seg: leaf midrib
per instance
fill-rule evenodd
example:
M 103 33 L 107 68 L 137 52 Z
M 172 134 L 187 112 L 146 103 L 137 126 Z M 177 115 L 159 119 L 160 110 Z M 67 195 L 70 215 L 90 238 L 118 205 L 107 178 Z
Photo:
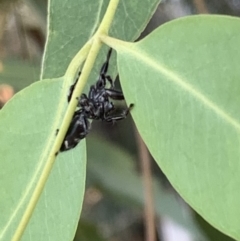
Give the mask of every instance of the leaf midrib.
M 142 62 L 143 62 L 151 68 L 153 68 L 159 72 L 163 75 L 167 77 L 166 79 L 167 81 L 171 81 L 199 101 L 206 107 L 214 112 L 217 116 L 221 117 L 224 121 L 232 126 L 240 132 L 240 124 L 238 120 L 237 120 L 224 110 L 222 109 L 218 106 L 211 100 L 204 95 L 201 91 L 190 84 L 186 81 L 184 79 L 180 74 L 175 72 L 162 63 L 160 63 L 156 61 L 142 50 L 142 47 L 141 50 L 139 45 L 139 47 L 135 45 L 136 46 L 129 48 L 128 46 L 127 51 L 127 53 L 133 55 L 134 59 L 138 59 Z

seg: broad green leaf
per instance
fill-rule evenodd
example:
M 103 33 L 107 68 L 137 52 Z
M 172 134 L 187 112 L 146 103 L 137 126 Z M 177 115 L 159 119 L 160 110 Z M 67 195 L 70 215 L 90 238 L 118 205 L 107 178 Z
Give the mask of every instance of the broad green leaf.
M 110 0 L 94 0 L 96 1 L 75 0 L 63 1 L 65 0 L 54 1 L 49 1 L 48 38 L 43 63 L 43 78 L 50 78 L 63 75 L 67 67 L 71 60 L 79 50 L 90 38 L 96 31 L 100 24 Z M 137 38 L 144 29 L 154 12 L 160 1 L 161 0 L 141 1 L 120 0 L 109 34 L 112 36 L 129 41 Z M 95 77 L 91 79 L 92 84 L 99 73 L 100 67 L 106 54 L 102 52 L 101 56 L 99 56 L 98 61 L 93 71 Z
M 63 94 L 63 88 L 63 78 L 52 80 L 45 80 L 34 84 L 15 95 L 4 107 L 0 112 L 0 151 L 1 155 L 0 160 L 0 191 L 1 195 L 0 208 L 1 217 L 0 222 L 0 240 L 9 241 L 12 237 L 29 201 L 29 199 L 33 192 L 50 150 L 56 137 L 56 130 L 59 126 L 63 115 L 62 110 L 66 104 L 66 99 L 60 98 Z M 85 169 L 86 163 L 85 142 L 84 141 L 73 151 L 59 154 L 56 160 L 46 186 L 22 239 L 23 240 L 72 240 L 74 236 L 76 225 L 76 220 L 72 217 L 79 216 L 83 197 L 85 181 Z
M 230 237 L 225 235 L 217 230 L 203 219 L 201 216 L 196 213 L 195 214 L 195 220 L 198 224 L 198 225 L 208 238 L 208 240 L 215 241 L 217 240 L 222 241 L 233 241 L 235 240 Z
M 143 40 L 137 43 L 112 42 L 118 53 L 118 63 L 120 78 L 127 102 L 135 104 L 132 114 L 135 122 L 141 134 L 151 153 L 172 184 L 187 202 L 205 219 L 218 229 L 236 239 L 240 240 L 239 210 L 240 196 L 239 188 L 240 184 L 240 151 L 239 147 L 240 133 L 240 50 L 239 46 L 240 40 L 240 20 L 236 18 L 219 16 L 193 16 L 170 22 L 159 28 Z
M 93 34 L 97 29 L 106 10 L 109 1 L 91 1 L 87 2 L 82 0 L 77 1 L 71 0 L 66 3 L 65 1 L 49 1 L 49 15 L 48 38 L 44 56 L 42 74 L 45 78 L 61 76 L 65 71 L 70 61 L 83 45 Z M 147 3 L 131 3 L 128 1 L 120 1 L 120 4 L 110 32 L 118 36 L 128 40 L 135 38 L 139 35 L 149 20 L 158 4 L 159 0 L 155 0 Z M 53 225 L 58 225 L 60 231 L 63 226 L 68 227 L 65 223 L 68 221 L 63 214 L 59 215 L 58 222 L 51 222 L 51 212 L 48 212 L 49 217 L 46 216 L 46 222 L 52 224 L 48 226 L 49 234 L 55 235 L 55 229 L 50 226 Z M 66 230 L 65 236 L 70 235 L 67 239 L 71 239 L 73 226 L 76 225 L 79 218 L 79 211 L 81 204 L 78 193 L 75 198 L 79 203 L 79 208 L 74 207 L 76 211 L 75 214 L 71 213 L 72 217 L 71 223 L 75 225 L 69 226 L 71 230 Z M 79 179 L 76 183 L 76 186 L 79 185 L 80 191 L 85 180 L 83 175 L 80 175 L 83 170 L 77 168 L 73 171 L 79 172 Z M 32 234 L 42 233 L 42 227 L 37 228 L 40 230 L 32 229 L 30 225 L 28 231 Z M 62 199 L 62 206 L 69 207 L 68 203 L 66 199 Z M 97 69 L 95 72 L 95 79 L 97 74 L 99 73 L 100 65 L 97 65 Z M 46 188 L 46 196 L 53 190 Z M 68 175 L 72 176 L 72 170 L 68 168 Z M 37 217 L 32 223 L 39 223 L 39 219 Z M 66 92 L 62 97 L 65 101 Z M 68 158 L 66 154 L 65 159 L 68 163 Z M 64 240 L 64 234 L 60 237 Z M 135 14 L 136 9 L 138 9 L 138 13 Z M 81 162 L 78 158 L 77 163 Z M 58 180 L 58 177 L 53 177 L 57 180 Z M 81 161 L 85 162 L 85 158 Z
M 2 211 L 0 237 L 4 240 L 10 240 L 16 228 L 30 198 L 55 138 L 56 129 L 60 126 L 63 109 L 63 105 L 66 101 L 67 86 L 62 86 L 62 80 L 47 84 L 45 80 L 42 84 L 38 83 L 21 92 L 6 105 L 0 114 L 1 125 L 0 130 L 2 143 L 0 151 L 3 161 L 1 161 L 2 187 L 1 193 L 4 193 L 4 200 L 0 206 Z M 71 152 L 59 155 L 59 160 L 54 167 L 47 185 L 28 227 L 24 234 L 23 240 L 35 239 L 42 240 L 72 240 L 81 208 L 85 178 L 85 154 L 84 141 L 78 148 Z M 48 42 L 45 53 L 43 65 L 43 76 L 56 77 L 63 75 L 69 62 L 86 41 L 90 38 L 97 28 L 107 7 L 108 1 L 89 2 L 83 1 L 68 1 L 67 6 L 65 1 L 50 1 L 49 14 Z M 153 13 L 159 0 L 155 0 L 141 8 L 135 18 L 134 24 L 130 24 L 133 20 L 129 15 L 138 5 L 122 4 L 118 11 L 121 21 L 115 20 L 115 31 L 120 32 L 128 36 L 137 36 Z M 5 128 L 9 125 L 9 130 Z

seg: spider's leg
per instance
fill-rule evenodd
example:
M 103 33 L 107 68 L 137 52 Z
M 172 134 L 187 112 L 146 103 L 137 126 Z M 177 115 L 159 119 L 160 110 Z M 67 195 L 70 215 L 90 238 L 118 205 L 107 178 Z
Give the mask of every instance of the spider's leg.
M 124 112 L 117 114 L 113 114 L 106 116 L 104 120 L 108 122 L 113 122 L 121 120 L 126 118 L 130 111 L 132 109 L 134 105 L 133 104 L 129 104 L 131 105 L 126 109 L 122 111 Z
M 114 82 L 111 77 L 112 76 L 106 75 L 104 76 L 106 80 L 105 79 L 105 84 L 107 79 L 110 84 L 110 88 L 113 89 L 114 87 Z
M 96 91 L 98 91 L 102 89 L 105 89 L 106 84 L 106 80 L 104 75 L 100 75 L 99 78 L 96 83 L 95 86 Z
M 72 97 L 73 92 L 75 88 L 75 86 L 77 82 L 77 80 L 76 80 L 73 85 L 70 86 L 69 91 L 67 98 L 67 99 L 69 103 Z
M 68 102 L 70 102 L 72 95 L 78 80 L 81 74 L 81 72 L 80 70 L 74 83 L 74 84 L 71 85 L 69 89 L 69 92 L 67 98 Z
M 112 48 L 110 48 L 108 52 L 106 60 L 102 66 L 101 70 L 100 71 L 100 75 L 106 75 L 108 69 L 109 61 L 111 56 L 112 50 Z
M 115 100 L 123 100 L 124 98 L 122 91 L 113 89 L 105 89 L 106 92 L 109 97 Z
M 111 86 L 112 89 L 114 86 L 114 85 L 113 81 L 109 75 L 106 75 L 108 70 L 109 62 L 111 56 L 112 50 L 112 48 L 110 48 L 108 52 L 106 60 L 102 66 L 100 72 L 99 78 L 96 84 L 96 88 L 98 89 L 101 88 L 105 88 L 106 82 L 107 79 L 110 82 Z

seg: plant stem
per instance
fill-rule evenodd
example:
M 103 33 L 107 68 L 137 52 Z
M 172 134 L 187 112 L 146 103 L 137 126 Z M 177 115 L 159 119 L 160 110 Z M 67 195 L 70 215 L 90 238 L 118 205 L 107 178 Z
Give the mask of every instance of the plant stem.
M 79 52 L 74 59 L 70 64 L 68 69 L 65 75 L 65 81 L 68 81 L 68 78 L 70 78 L 80 63 L 89 50 L 90 46 L 91 48 L 84 65 L 81 74 L 74 91 L 66 113 L 63 120 L 62 125 L 60 129 L 42 172 L 31 197 L 20 222 L 13 236 L 12 241 L 19 241 L 21 238 L 26 228 L 36 206 L 45 185 L 49 176 L 55 160 L 56 158 L 56 154 L 59 150 L 64 138 L 70 123 L 76 107 L 77 103 L 76 97 L 80 96 L 83 89 L 94 64 L 97 55 L 99 51 L 102 44 L 99 37 L 102 34 L 107 34 L 111 25 L 114 15 L 118 5 L 119 0 L 111 0 L 108 6 L 107 10 L 100 26 L 96 33 L 92 38 Z
M 92 44 L 79 78 L 76 85 L 74 90 L 72 96 L 69 106 L 64 118 L 61 128 L 60 128 L 56 142 L 60 143 L 54 151 L 54 153 L 58 151 L 67 131 L 68 127 L 73 115 L 76 108 L 77 103 L 77 99 L 81 94 L 89 76 L 95 62 L 97 56 L 101 47 L 102 43 L 100 40 L 100 36 L 104 34 L 108 34 L 109 29 L 111 25 L 113 18 L 119 2 L 119 0 L 111 0 L 108 7 L 103 19 L 96 33 L 88 43 Z M 76 67 L 74 66 L 75 62 L 72 61 L 67 71 L 65 76 L 69 76 L 72 70 L 76 74 Z M 75 58 L 73 58 L 77 60 L 77 54 Z M 79 61 L 78 62 L 79 65 Z
M 126 47 L 130 48 L 128 47 L 132 45 L 135 43 L 128 42 L 118 39 L 117 39 L 104 34 L 100 36 L 101 41 L 106 44 L 113 48 L 114 49 L 116 49 L 116 46 L 117 48 L 118 46 L 117 50 L 118 49 L 121 47 Z
M 155 241 L 156 239 L 155 215 L 154 205 L 153 190 L 152 176 L 150 158 L 148 150 L 136 128 L 135 129 L 135 135 L 137 140 L 138 146 L 139 157 L 141 162 L 142 175 L 143 181 L 144 197 L 145 201 L 144 208 L 145 215 L 144 219 L 145 227 L 145 239 L 143 240 L 150 241 Z
M 68 79 L 66 80 L 67 82 L 69 78 L 70 79 L 72 83 L 73 79 L 73 78 L 76 74 L 79 68 L 85 60 L 86 59 L 91 47 L 92 43 L 92 37 L 81 49 L 74 57 L 71 61 L 66 71 L 65 75 L 64 76 Z
M 193 0 L 193 4 L 194 4 L 196 9 L 199 14 L 208 14 L 209 12 L 206 4 L 204 0 Z

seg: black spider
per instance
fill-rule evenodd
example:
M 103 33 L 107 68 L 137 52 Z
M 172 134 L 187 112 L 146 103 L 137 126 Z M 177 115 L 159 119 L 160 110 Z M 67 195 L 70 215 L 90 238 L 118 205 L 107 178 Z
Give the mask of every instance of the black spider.
M 91 86 L 90 88 L 89 95 L 90 98 L 97 98 L 97 92 L 101 89 L 105 89 L 106 84 L 106 80 L 108 80 L 113 90 L 114 86 L 113 81 L 109 75 L 106 75 L 107 71 L 108 71 L 109 61 L 112 51 L 111 47 L 107 55 L 107 58 L 102 67 L 100 71 L 99 78 L 96 83 L 96 84 Z M 68 97 L 68 102 L 70 102 L 72 95 L 73 92 L 75 88 L 75 86 L 81 73 L 81 71 L 79 71 L 78 75 L 74 84 L 70 86 Z M 86 96 L 87 95 L 83 94 L 84 95 Z
M 86 116 L 86 114 L 80 109 L 74 113 L 74 115 L 68 130 L 61 147 L 60 150 L 61 152 L 69 150 L 73 148 L 78 144 L 81 139 L 85 138 L 89 131 L 90 127 L 90 123 Z
M 114 122 L 126 118 L 133 105 L 132 103 L 127 109 L 125 109 L 119 112 L 111 101 L 111 99 L 116 100 L 124 100 L 123 93 L 119 90 L 114 89 L 114 85 L 111 77 L 107 74 L 110 56 L 111 56 L 112 49 L 110 49 L 108 53 L 107 58 L 102 67 L 100 71 L 100 74 L 96 84 L 91 86 L 88 95 L 82 94 L 78 100 L 78 104 L 79 110 L 75 111 L 74 115 L 60 150 L 61 152 L 69 150 L 73 148 L 78 144 L 81 139 L 85 138 L 89 131 L 91 126 L 89 120 L 100 120 L 110 122 Z M 74 89 L 76 84 L 76 81 L 70 88 L 68 98 L 67 97 L 69 103 Z M 107 80 L 110 84 L 110 88 L 106 88 Z M 80 71 L 79 75 L 82 73 Z

